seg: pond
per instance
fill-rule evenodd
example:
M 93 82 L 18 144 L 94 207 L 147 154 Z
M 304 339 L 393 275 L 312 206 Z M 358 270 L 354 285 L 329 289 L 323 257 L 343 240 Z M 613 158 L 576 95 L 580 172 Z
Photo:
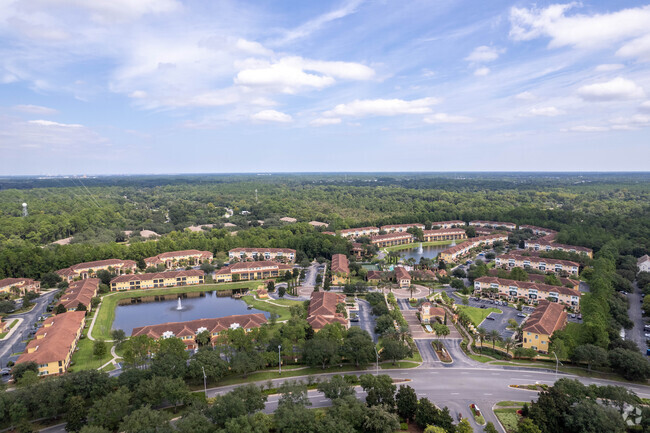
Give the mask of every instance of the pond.
M 134 327 L 172 322 L 187 321 L 204 318 L 215 318 L 243 314 L 263 313 L 268 319 L 270 313 L 256 309 L 249 309 L 246 303 L 242 300 L 224 296 L 217 296 L 218 292 L 197 292 L 177 295 L 153 296 L 137 298 L 129 298 L 122 300 L 115 310 L 115 318 L 111 329 L 122 329 L 129 337 Z M 180 309 L 178 309 L 178 296 L 182 296 Z M 141 302 L 131 303 L 137 300 Z
M 419 263 L 421 257 L 423 257 L 431 259 L 437 257 L 440 252 L 456 244 L 454 243 L 450 244 L 440 245 L 423 245 L 421 251 L 419 245 L 415 246 L 415 247 L 397 251 L 404 260 L 406 260 L 412 257 L 416 260 L 416 263 Z

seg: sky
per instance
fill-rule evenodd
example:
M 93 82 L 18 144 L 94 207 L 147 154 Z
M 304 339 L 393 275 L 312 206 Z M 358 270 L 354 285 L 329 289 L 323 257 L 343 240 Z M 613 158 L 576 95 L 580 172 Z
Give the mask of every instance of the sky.
M 650 171 L 650 4 L 623 0 L 552 3 L 543 1 L 383 0 L 292 1 L 72 0 L 2 0 L 0 10 L 0 175 L 12 175 L 372 171 Z

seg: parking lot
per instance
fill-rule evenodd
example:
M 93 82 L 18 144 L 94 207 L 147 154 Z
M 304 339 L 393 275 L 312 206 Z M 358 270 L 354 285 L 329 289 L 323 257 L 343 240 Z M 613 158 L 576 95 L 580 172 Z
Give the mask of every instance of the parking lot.
M 476 300 L 476 298 L 470 298 L 469 306 L 480 308 L 499 308 L 503 313 L 490 313 L 486 319 L 479 325 L 489 332 L 493 330 L 497 330 L 503 339 L 514 337 L 514 331 L 507 329 L 509 320 L 514 319 L 519 326 L 525 319 L 530 312 L 534 309 L 530 307 L 524 307 L 520 313 L 516 308 L 502 305 L 502 301 L 484 299 Z

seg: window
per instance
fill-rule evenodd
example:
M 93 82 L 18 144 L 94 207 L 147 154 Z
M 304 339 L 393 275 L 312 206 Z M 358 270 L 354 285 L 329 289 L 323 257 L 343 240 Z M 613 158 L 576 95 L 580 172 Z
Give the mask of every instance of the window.
M 539 337 L 538 335 L 535 335 L 535 336 L 536 341 Z

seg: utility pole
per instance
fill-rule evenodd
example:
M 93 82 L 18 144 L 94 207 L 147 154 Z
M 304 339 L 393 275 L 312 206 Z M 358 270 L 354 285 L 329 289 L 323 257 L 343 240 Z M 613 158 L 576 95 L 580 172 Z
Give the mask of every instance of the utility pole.
M 279 374 L 280 376 L 282 372 L 281 367 L 281 345 L 278 345 L 278 349 L 279 365 Z

